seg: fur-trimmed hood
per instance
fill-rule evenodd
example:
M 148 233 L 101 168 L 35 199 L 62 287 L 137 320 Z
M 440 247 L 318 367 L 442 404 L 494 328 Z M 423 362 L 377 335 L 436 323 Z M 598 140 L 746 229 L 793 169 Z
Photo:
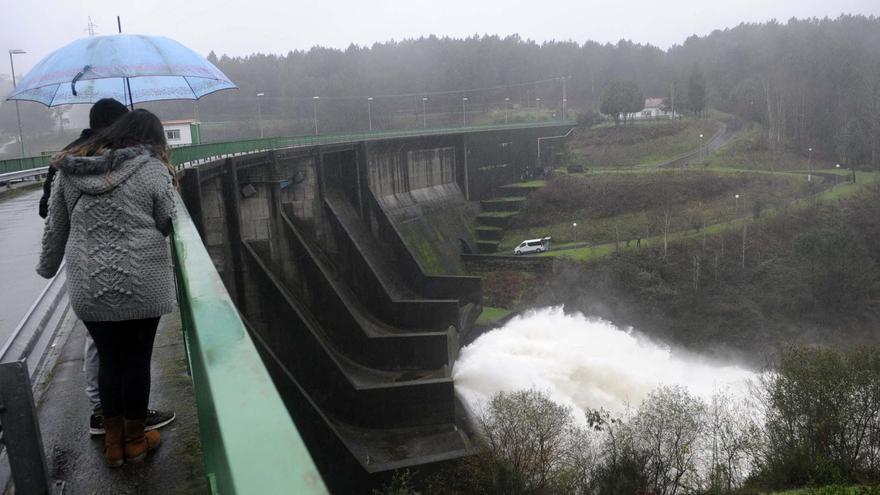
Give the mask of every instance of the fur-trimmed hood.
M 143 165 L 152 160 L 159 160 L 151 150 L 144 146 L 137 146 L 107 151 L 103 154 L 92 156 L 67 156 L 57 163 L 56 167 L 64 174 L 69 182 L 85 194 L 94 195 L 105 193 L 123 183 L 136 171 Z

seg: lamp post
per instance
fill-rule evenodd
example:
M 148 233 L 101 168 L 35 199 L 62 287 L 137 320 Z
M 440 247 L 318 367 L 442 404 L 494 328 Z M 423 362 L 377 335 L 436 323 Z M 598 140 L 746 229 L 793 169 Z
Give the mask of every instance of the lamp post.
M 566 118 L 567 94 L 566 91 L 566 79 L 568 79 L 564 76 L 561 77 L 562 87 L 562 119 L 564 121 Z
M 855 170 L 853 166 L 850 167 L 851 175 L 851 179 L 854 184 L 856 183 L 856 177 Z M 840 167 L 842 166 L 838 163 L 835 167 L 838 169 L 842 168 Z M 848 179 L 849 181 L 849 176 Z
M 738 215 L 738 201 L 740 197 L 740 194 L 735 194 L 735 213 L 734 217 L 735 219 Z
M 261 111 L 261 98 L 266 95 L 263 93 L 256 93 L 257 100 L 258 106 L 258 118 L 260 133 L 260 138 L 264 138 L 264 132 L 262 116 Z
M 812 169 L 811 164 L 811 159 L 813 148 L 809 146 L 808 151 L 808 182 L 811 182 Z
M 541 106 L 541 98 L 537 98 L 535 99 L 536 103 L 536 109 L 539 114 L 540 112 Z
M 699 135 L 700 140 L 699 147 L 699 159 L 702 160 L 703 156 L 703 138 L 704 136 L 701 132 Z
M 423 120 L 423 128 L 426 128 L 426 103 L 429 99 L 427 97 L 423 97 L 422 100 Z
M 505 97 L 505 123 L 509 125 L 509 105 L 510 99 L 509 97 Z
M 22 130 L 19 105 L 19 103 L 16 99 L 15 103 L 18 131 L 21 158 L 25 158 L 25 148 L 22 135 Z M 13 55 L 24 54 L 27 52 L 22 49 L 10 49 L 9 52 L 13 89 L 15 89 L 17 83 L 14 68 Z
M 373 101 L 373 97 L 368 97 L 367 99 L 368 113 L 368 119 L 369 131 L 372 132 L 372 128 L 371 107 L 371 102 Z
M 466 103 L 468 100 L 468 98 L 463 96 L 462 101 L 462 111 L 463 123 L 463 127 L 467 127 L 466 118 Z
M 317 104 L 320 97 L 318 96 L 313 96 L 313 112 L 314 126 L 314 130 L 316 137 L 318 134 L 318 130 L 317 109 Z
M 572 224 L 572 243 L 576 242 L 576 232 L 575 230 L 577 226 L 577 224 L 578 223 L 574 222 Z

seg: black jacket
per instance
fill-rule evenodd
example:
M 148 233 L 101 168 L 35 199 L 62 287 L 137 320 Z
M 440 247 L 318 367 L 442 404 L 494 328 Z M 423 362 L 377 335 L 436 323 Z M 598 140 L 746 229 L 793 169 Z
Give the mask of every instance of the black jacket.
M 45 219 L 48 215 L 48 204 L 51 192 L 52 183 L 56 173 L 56 168 L 52 165 L 50 165 L 43 185 L 43 194 L 39 202 L 39 207 L 38 212 L 41 218 Z M 80 137 L 63 148 L 65 150 L 72 148 L 86 141 L 93 133 L 92 129 L 87 128 L 82 131 Z

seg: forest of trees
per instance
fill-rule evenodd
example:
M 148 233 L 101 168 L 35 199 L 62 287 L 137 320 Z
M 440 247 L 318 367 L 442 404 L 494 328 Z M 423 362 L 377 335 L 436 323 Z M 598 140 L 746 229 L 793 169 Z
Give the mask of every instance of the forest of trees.
M 461 39 L 431 37 L 374 44 L 369 47 L 351 46 L 344 50 L 317 47 L 282 55 L 258 54 L 242 57 L 208 55 L 241 89 L 208 96 L 197 106 L 180 102 L 148 105 L 166 118 L 198 116 L 204 122 L 257 121 L 257 92 L 266 93 L 261 106 L 269 134 L 313 133 L 314 96 L 321 96 L 316 108 L 322 133 L 367 129 L 367 97 L 372 95 L 373 126 L 378 129 L 422 126 L 423 97 L 429 126 L 460 124 L 463 97 L 467 97 L 468 121 L 471 113 L 504 115 L 505 105 L 545 109 L 548 118 L 560 115 L 563 93 L 561 77 L 566 76 L 566 97 L 571 111 L 599 110 L 602 93 L 615 81 L 634 82 L 645 97 L 668 97 L 675 87 L 676 108 L 700 111 L 711 107 L 765 124 L 767 146 L 802 151 L 812 147 L 816 156 L 849 164 L 880 166 L 880 17 L 844 16 L 835 19 L 813 19 L 741 25 L 702 36 L 693 36 L 667 50 L 622 40 L 616 44 L 562 41 L 539 43 L 516 36 L 477 36 Z M 205 131 L 208 140 L 253 137 L 256 127 L 236 125 L 229 133 Z M 0 129 L 7 134 L 14 127 L 13 112 L 9 105 L 0 106 Z
M 202 107 L 203 114 L 218 112 L 217 118 L 226 118 L 236 111 L 250 113 L 255 93 L 262 92 L 277 99 L 265 112 L 272 117 L 302 119 L 304 133 L 312 113 L 312 97 L 318 95 L 329 100 L 324 116 L 328 129 L 360 124 L 365 108 L 359 97 L 370 95 L 410 95 L 374 101 L 373 115 L 382 115 L 382 105 L 388 105 L 390 112 L 418 112 L 422 94 L 477 88 L 503 88 L 469 95 L 473 109 L 503 107 L 505 94 L 526 104 L 540 97 L 545 107 L 561 107 L 562 89 L 558 80 L 506 89 L 503 87 L 568 76 L 566 92 L 570 109 L 599 110 L 601 93 L 615 81 L 633 81 L 646 97 L 666 97 L 675 86 L 677 108 L 688 108 L 688 97 L 704 99 L 693 106 L 717 108 L 766 125 L 768 146 L 805 150 L 810 146 L 817 155 L 847 163 L 880 166 L 880 18 L 844 15 L 836 19 L 790 20 L 784 23 L 745 24 L 701 37 L 693 36 L 668 50 L 622 41 L 616 44 L 549 42 L 541 44 L 515 36 L 487 36 L 456 39 L 430 37 L 337 50 L 316 47 L 308 51 L 294 51 L 282 56 L 257 54 L 245 57 L 210 56 L 242 89 L 213 96 Z M 431 96 L 435 109 L 458 110 L 462 93 Z M 692 94 L 700 82 L 705 86 L 703 95 Z

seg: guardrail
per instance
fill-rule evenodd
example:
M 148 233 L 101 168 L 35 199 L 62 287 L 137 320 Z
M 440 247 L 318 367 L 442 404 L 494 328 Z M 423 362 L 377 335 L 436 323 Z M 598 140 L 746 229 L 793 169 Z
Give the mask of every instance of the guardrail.
M 177 197 L 177 214 L 175 218 L 172 248 L 183 332 L 194 386 L 204 461 L 212 492 L 226 494 L 277 493 L 322 494 L 328 493 L 319 473 L 262 361 L 181 200 Z
M 497 124 L 461 127 L 452 127 L 339 134 L 331 134 L 312 136 L 279 137 L 212 143 L 177 147 L 172 149 L 172 162 L 179 167 L 183 165 L 231 155 L 264 151 L 283 148 L 309 146 L 324 144 L 339 144 L 367 140 L 440 135 L 444 134 L 465 133 L 577 125 L 574 121 L 559 121 L 535 122 L 533 123 Z M 52 157 L 48 154 L 43 156 L 4 160 L 0 161 L 0 174 L 47 167 Z
M 14 172 L 0 173 L 0 185 L 8 182 L 21 180 L 33 177 L 38 177 L 47 173 L 48 167 L 40 167 L 33 169 L 28 169 Z
M 57 273 L 46 285 L 34 302 L 9 336 L 5 342 L 0 343 L 0 362 L 27 361 L 31 380 L 40 368 L 48 347 L 56 335 L 62 319 L 69 305 L 67 294 L 65 262 L 61 263 Z

